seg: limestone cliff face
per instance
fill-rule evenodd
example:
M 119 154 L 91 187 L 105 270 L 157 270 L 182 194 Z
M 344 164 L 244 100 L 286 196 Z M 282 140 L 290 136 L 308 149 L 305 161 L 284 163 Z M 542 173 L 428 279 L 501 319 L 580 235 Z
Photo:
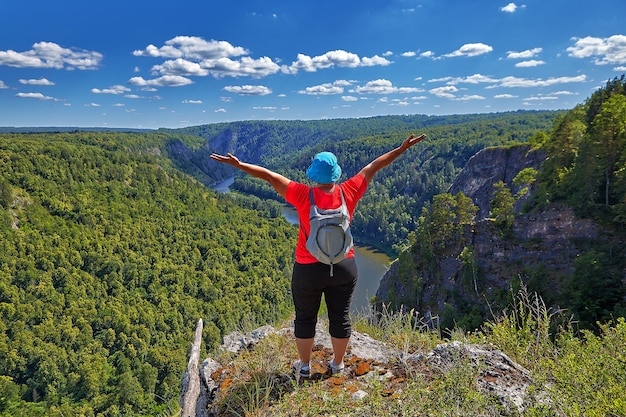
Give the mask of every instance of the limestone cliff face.
M 520 214 L 521 202 L 516 205 L 517 214 L 511 236 L 504 238 L 488 218 L 493 190 L 493 184 L 501 180 L 510 185 L 513 179 L 522 169 L 531 167 L 538 170 L 545 159 L 545 153 L 531 150 L 528 145 L 512 148 L 490 148 L 482 150 L 469 160 L 466 166 L 453 183 L 449 192 L 455 194 L 461 191 L 479 207 L 475 225 L 465 231 L 465 246 L 451 249 L 444 254 L 437 256 L 433 266 L 426 267 L 420 258 L 419 249 L 414 246 L 400 256 L 381 281 L 376 297 L 379 303 L 399 302 L 409 308 L 414 308 L 425 318 L 440 317 L 451 309 L 467 313 L 473 309 L 489 315 L 489 308 L 496 312 L 505 306 L 499 305 L 510 288 L 512 281 L 521 279 L 527 281 L 539 276 L 549 283 L 549 291 L 558 292 L 564 278 L 572 274 L 574 261 L 580 253 L 580 243 L 598 238 L 599 228 L 590 220 L 576 218 L 572 210 L 565 206 L 555 206 L 529 214 Z M 464 247 L 471 247 L 473 251 L 473 265 L 462 261 L 461 252 Z M 518 190 L 512 189 L 514 195 Z
M 479 152 L 470 159 L 464 168 L 454 181 L 448 192 L 454 194 L 461 192 L 472 199 L 479 208 L 477 216 L 477 221 L 483 220 L 489 216 L 490 203 L 494 189 L 493 184 L 502 181 L 510 187 L 514 195 L 519 190 L 513 187 L 513 180 L 518 173 L 526 168 L 532 168 L 538 171 L 546 156 L 543 150 L 533 149 L 528 145 L 511 147 L 497 147 L 487 148 Z M 520 211 L 524 201 L 523 199 L 517 202 L 516 211 Z

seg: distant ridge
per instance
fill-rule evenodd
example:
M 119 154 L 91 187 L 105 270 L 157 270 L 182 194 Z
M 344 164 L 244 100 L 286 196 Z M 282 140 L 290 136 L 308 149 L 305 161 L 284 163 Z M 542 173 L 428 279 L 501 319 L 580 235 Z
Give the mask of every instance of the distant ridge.
M 153 131 L 154 129 L 125 128 L 97 127 L 24 127 L 4 127 L 0 126 L 0 133 L 52 133 L 75 132 L 81 131 L 102 132 L 125 132 L 132 133 Z

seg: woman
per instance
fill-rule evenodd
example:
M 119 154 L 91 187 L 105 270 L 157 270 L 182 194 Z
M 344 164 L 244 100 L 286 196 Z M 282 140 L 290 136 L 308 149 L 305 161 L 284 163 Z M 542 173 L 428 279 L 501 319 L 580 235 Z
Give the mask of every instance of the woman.
M 344 369 L 343 359 L 350 339 L 351 329 L 349 313 L 352 296 L 358 277 L 358 273 L 353 250 L 349 252 L 345 259 L 334 266 L 334 272 L 331 279 L 328 265 L 321 263 L 306 250 L 306 237 L 309 233 L 310 186 L 293 181 L 264 167 L 242 162 L 230 153 L 225 156 L 216 154 L 209 156 L 214 160 L 231 165 L 253 176 L 268 181 L 282 197 L 296 208 L 301 226 L 295 254 L 295 263 L 291 282 L 293 300 L 295 308 L 294 331 L 299 358 L 293 369 L 302 377 L 310 377 L 310 361 L 314 340 L 317 317 L 323 293 L 327 307 L 330 333 L 334 356 L 329 365 L 329 369 L 332 374 L 340 373 Z M 322 152 L 316 155 L 307 171 L 307 177 L 314 183 L 313 192 L 315 204 L 322 209 L 338 208 L 341 204 L 341 189 L 343 193 L 351 219 L 357 203 L 364 194 L 368 185 L 379 170 L 390 164 L 405 151 L 425 138 L 424 134 L 417 136 L 411 134 L 400 146 L 378 157 L 363 168 L 354 176 L 341 184 L 337 183 L 341 174 L 341 169 L 334 154 L 327 152 Z

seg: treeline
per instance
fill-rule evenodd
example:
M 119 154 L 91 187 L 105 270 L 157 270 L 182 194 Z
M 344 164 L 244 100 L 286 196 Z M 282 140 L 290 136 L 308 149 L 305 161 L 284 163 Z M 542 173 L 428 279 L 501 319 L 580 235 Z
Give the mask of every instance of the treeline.
M 222 334 L 237 328 L 247 321 L 271 322 L 290 313 L 289 281 L 297 230 L 280 217 L 272 218 L 236 204 L 231 198 L 215 194 L 198 182 L 174 168 L 164 153 L 165 144 L 173 135 L 79 132 L 52 134 L 0 134 L 0 415 L 96 415 L 107 416 L 158 415 L 170 400 L 176 402 L 195 323 L 200 317 L 206 321 L 203 344 L 208 349 L 221 343 Z M 253 199 L 244 203 L 254 206 Z
M 344 173 L 342 179 L 346 179 L 379 155 L 397 146 L 411 133 L 427 133 L 428 138 L 395 162 L 393 166 L 379 172 L 357 208 L 353 223 L 356 238 L 360 243 L 374 246 L 391 254 L 396 254 L 405 246 L 409 232 L 415 231 L 422 206 L 435 195 L 447 191 L 449 186 L 471 156 L 484 147 L 527 142 L 531 137 L 549 129 L 559 112 L 520 112 L 443 116 L 391 116 L 356 119 L 308 121 L 249 121 L 199 126 L 173 131 L 204 139 L 169 146 L 172 157 L 179 168 L 206 183 L 215 182 L 236 172 L 207 162 L 209 154 L 232 152 L 244 161 L 264 165 L 297 181 L 306 182 L 305 171 L 315 153 L 326 150 L 336 153 Z M 230 188 L 265 199 L 282 200 L 267 183 L 245 175 L 238 175 Z

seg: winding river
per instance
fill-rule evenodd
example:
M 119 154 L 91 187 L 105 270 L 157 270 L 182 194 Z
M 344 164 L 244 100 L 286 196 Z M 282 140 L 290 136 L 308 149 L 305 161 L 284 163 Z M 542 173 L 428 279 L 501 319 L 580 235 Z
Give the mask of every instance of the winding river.
M 359 279 L 355 291 L 351 307 L 352 313 L 364 313 L 368 312 L 369 306 L 369 299 L 376 294 L 381 279 L 388 269 L 391 260 L 387 255 L 369 247 L 359 246 L 355 246 L 355 257 L 359 271 Z M 295 225 L 299 224 L 296 210 L 289 206 L 284 206 L 282 213 L 286 220 Z M 230 185 L 234 182 L 234 177 L 229 177 L 211 188 L 217 192 L 224 193 L 230 192 Z

